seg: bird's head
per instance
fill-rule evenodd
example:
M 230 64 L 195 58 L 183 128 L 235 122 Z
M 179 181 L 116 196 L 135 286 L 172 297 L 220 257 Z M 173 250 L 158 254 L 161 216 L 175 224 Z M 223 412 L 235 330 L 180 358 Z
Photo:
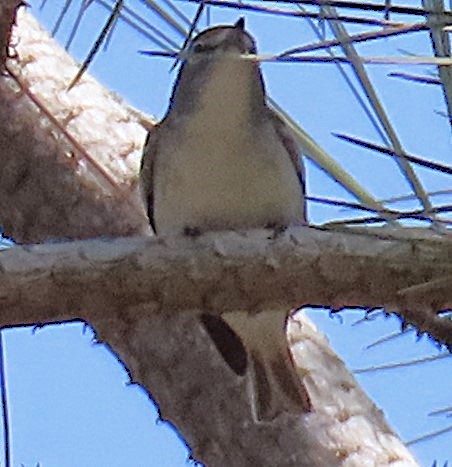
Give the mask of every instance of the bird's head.
M 187 64 L 195 64 L 206 63 L 229 54 L 232 56 L 251 54 L 256 54 L 256 47 L 254 39 L 245 29 L 245 22 L 243 16 L 233 26 L 219 26 L 207 29 L 196 36 L 180 54 L 183 61 Z
M 246 116 L 244 110 L 255 109 L 259 113 L 265 101 L 265 91 L 258 61 L 243 60 L 242 55 L 256 54 L 256 46 L 253 37 L 246 31 L 244 18 L 240 18 L 234 25 L 225 25 L 213 27 L 205 30 L 198 34 L 180 53 L 181 67 L 173 89 L 169 111 L 186 115 L 202 108 L 211 110 L 225 117 L 228 108 L 232 120 L 237 114 Z M 217 112 L 222 109 L 221 113 Z

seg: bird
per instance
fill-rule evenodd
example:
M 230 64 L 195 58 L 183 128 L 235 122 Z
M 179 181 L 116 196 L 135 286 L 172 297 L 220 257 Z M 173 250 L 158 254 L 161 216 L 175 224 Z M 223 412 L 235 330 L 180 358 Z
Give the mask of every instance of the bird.
M 142 197 L 152 229 L 157 236 L 174 235 L 200 235 L 206 232 L 263 228 L 283 229 L 289 226 L 306 224 L 305 188 L 305 171 L 295 139 L 283 120 L 267 105 L 265 86 L 259 63 L 245 56 L 257 54 L 254 37 L 245 28 L 244 17 L 234 24 L 211 27 L 196 35 L 180 53 L 181 62 L 165 118 L 149 131 L 144 147 L 139 180 Z M 310 397 L 294 366 L 285 331 L 289 314 L 287 310 L 255 310 L 251 312 L 237 311 L 220 314 L 204 313 L 200 318 L 205 330 L 228 365 L 239 376 L 250 375 L 250 394 L 252 415 L 257 422 L 270 422 L 285 412 L 299 415 L 312 411 Z

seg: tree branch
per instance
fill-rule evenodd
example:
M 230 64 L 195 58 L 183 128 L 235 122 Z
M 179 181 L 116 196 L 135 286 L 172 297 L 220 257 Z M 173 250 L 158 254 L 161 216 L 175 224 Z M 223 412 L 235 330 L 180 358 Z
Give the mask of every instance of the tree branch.
M 198 238 L 148 238 L 142 237 L 111 240 L 95 240 L 31 246 L 0 252 L 0 285 L 3 313 L 0 325 L 45 322 L 63 319 L 61 313 L 73 312 L 64 316 L 64 320 L 79 317 L 90 319 L 97 314 L 103 315 L 106 308 L 116 313 L 127 307 L 152 301 L 165 315 L 188 309 L 208 309 L 215 313 L 241 309 L 296 308 L 302 306 L 328 306 L 336 309 L 344 307 L 384 307 L 390 310 L 404 309 L 415 304 L 424 308 L 423 315 L 435 316 L 438 311 L 452 306 L 450 283 L 452 279 L 452 241 L 446 238 L 384 239 L 366 234 L 327 232 L 313 228 L 292 228 L 274 238 L 272 231 L 208 233 Z
M 66 87 L 77 71 L 77 65 L 37 24 L 33 18 L 20 8 L 18 15 L 18 25 L 13 31 L 11 43 L 12 56 L 4 65 L 6 71 L 0 78 L 0 166 L 0 219 L 5 232 L 19 242 L 38 242 L 50 239 L 73 238 L 88 238 L 101 235 L 126 236 L 150 231 L 148 221 L 136 192 L 136 178 L 146 131 L 141 124 L 152 125 L 149 121 L 127 106 L 116 96 L 104 90 L 95 80 L 86 75 L 69 93 Z
M 83 318 L 97 330 L 98 336 L 112 347 L 131 373 L 133 380 L 152 391 L 164 417 L 176 425 L 189 444 L 195 457 L 208 465 L 273 465 L 284 466 L 341 465 L 346 462 L 368 461 L 380 466 L 398 460 L 417 465 L 389 428 L 382 414 L 365 395 L 323 338 L 304 316 L 300 316 L 291 323 L 290 340 L 299 373 L 311 396 L 314 411 L 302 417 L 286 415 L 270 423 L 258 423 L 253 420 L 248 392 L 249 376 L 237 377 L 222 360 L 197 318 L 203 312 L 217 313 L 235 309 L 255 311 L 306 303 L 327 304 L 339 302 L 343 305 L 362 303 L 372 306 L 399 301 L 398 287 L 404 289 L 419 281 L 428 282 L 452 273 L 448 258 L 452 252 L 452 244 L 434 240 L 421 240 L 413 252 L 413 240 L 383 240 L 365 235 L 331 233 L 309 228 L 298 228 L 274 238 L 271 231 L 210 233 L 198 238 L 134 238 L 110 240 L 93 240 L 13 248 L 0 254 L 2 310 L 2 324 L 34 323 Z M 452 301 L 449 292 L 446 304 Z

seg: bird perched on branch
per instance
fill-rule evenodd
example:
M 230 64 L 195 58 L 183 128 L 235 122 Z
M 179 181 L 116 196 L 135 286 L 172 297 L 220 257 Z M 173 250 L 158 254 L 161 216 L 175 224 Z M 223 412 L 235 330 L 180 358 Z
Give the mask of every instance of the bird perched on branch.
M 150 131 L 145 145 L 140 176 L 141 189 L 151 225 L 157 235 L 178 234 L 200 234 L 207 231 L 232 230 L 300 225 L 305 223 L 304 172 L 295 141 L 285 123 L 267 106 L 264 83 L 258 62 L 243 57 L 256 52 L 255 41 L 245 29 L 242 17 L 235 25 L 213 27 L 198 34 L 181 53 L 182 64 L 173 90 L 168 111 L 164 119 Z M 288 310 L 254 310 L 250 313 L 238 311 L 221 315 L 205 314 L 201 318 L 207 331 L 228 364 L 239 375 L 250 374 L 252 382 L 252 407 L 256 420 L 270 420 L 284 412 L 299 414 L 310 411 L 310 400 L 306 390 L 295 370 L 285 334 Z

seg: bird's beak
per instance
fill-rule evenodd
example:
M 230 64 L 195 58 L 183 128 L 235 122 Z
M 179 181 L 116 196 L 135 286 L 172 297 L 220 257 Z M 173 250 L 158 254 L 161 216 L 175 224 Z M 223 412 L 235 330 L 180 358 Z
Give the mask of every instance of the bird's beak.
M 188 56 L 188 50 L 186 46 L 185 48 L 181 50 L 176 54 L 174 63 L 173 64 L 170 69 L 170 73 L 176 68 L 178 64 L 184 61 Z
M 178 63 L 179 61 L 181 62 L 187 59 L 189 55 L 189 50 L 186 46 L 185 48 L 179 51 L 177 55 L 177 59 Z

